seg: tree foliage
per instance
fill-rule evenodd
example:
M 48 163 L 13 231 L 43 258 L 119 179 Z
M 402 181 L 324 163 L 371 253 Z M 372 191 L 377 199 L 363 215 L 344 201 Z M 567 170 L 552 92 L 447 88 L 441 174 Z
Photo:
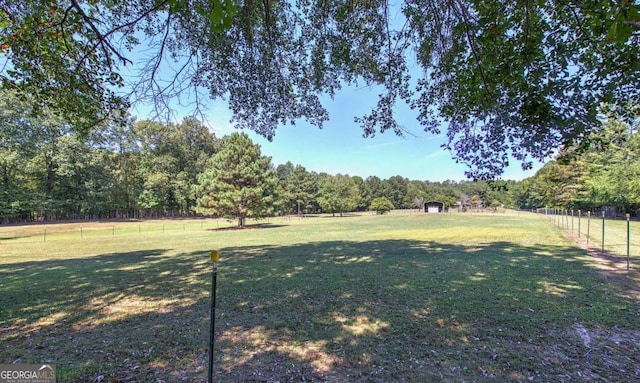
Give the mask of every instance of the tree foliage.
M 355 210 L 360 198 L 361 193 L 353 179 L 347 175 L 341 175 L 339 174 L 334 176 L 325 174 L 320 178 L 319 183 L 318 202 L 323 211 L 334 214 L 338 213 L 343 217 L 343 213 Z
M 253 143 L 246 133 L 234 133 L 225 138 L 222 149 L 210 159 L 208 168 L 197 177 L 199 182 L 196 188 L 196 192 L 199 197 L 199 203 L 205 210 L 224 217 L 233 217 L 238 219 L 238 227 L 243 227 L 247 217 L 262 218 L 273 214 L 277 202 L 276 188 L 279 182 L 272 167 L 270 158 L 261 155 L 259 145 Z
M 518 193 L 518 204 L 530 208 L 544 207 L 573 208 L 586 210 L 605 206 L 616 207 L 623 211 L 634 212 L 640 209 L 640 138 L 638 134 L 639 109 L 634 103 L 623 107 L 607 107 L 603 109 L 603 126 L 601 130 L 588 136 L 593 146 L 590 150 L 576 152 L 574 148 L 567 148 L 556 161 L 552 161 L 546 165 L 533 177 L 523 181 Z
M 394 205 L 391 201 L 384 197 L 379 197 L 374 199 L 369 207 L 369 210 L 377 212 L 375 213 L 381 215 L 382 215 L 394 209 Z
M 638 97 L 639 70 L 637 28 L 640 21 L 637 1 L 603 1 L 565 2 L 554 0 L 460 0 L 454 1 L 406 0 L 394 6 L 388 1 L 337 0 L 333 1 L 248 1 L 214 0 L 200 3 L 186 0 L 134 1 L 22 0 L 0 4 L 0 41 L 3 52 L 2 85 L 34 97 L 37 112 L 49 106 L 74 126 L 84 129 L 109 116 L 111 110 L 142 100 L 153 100 L 159 111 L 167 110 L 168 99 L 179 97 L 190 88 L 193 103 L 202 104 L 202 92 L 213 98 L 227 97 L 237 126 L 252 129 L 266 137 L 273 137 L 278 126 L 303 118 L 320 127 L 328 117 L 318 95 L 334 95 L 344 84 L 378 85 L 382 89 L 372 113 L 355 117 L 366 137 L 389 130 L 401 135 L 406 130 L 395 121 L 396 104 L 405 101 L 418 111 L 419 121 L 427 132 L 438 133 L 444 124 L 448 141 L 445 147 L 452 150 L 457 160 L 469 164 L 471 177 L 484 178 L 499 175 L 511 155 L 528 168 L 532 159 L 545 159 L 560 146 L 589 145 L 588 134 L 599 129 L 595 111 L 600 102 L 617 102 Z M 133 62 L 134 52 L 142 45 L 149 47 L 140 62 Z M 133 66 L 136 82 L 127 84 L 127 73 Z M 176 70 L 168 75 L 161 69 L 170 66 Z M 416 62 L 421 71 L 411 70 Z
M 59 117 L 45 111 L 38 117 L 29 117 L 30 102 L 23 100 L 13 92 L 0 92 L 0 218 L 3 222 L 66 219 L 131 218 L 137 217 L 187 215 L 195 213 L 195 197 L 192 191 L 198 173 L 204 170 L 206 162 L 217 149 L 217 139 L 203 125 L 192 119 L 186 119 L 180 124 L 160 124 L 148 121 L 128 120 L 125 125 L 110 124 L 84 137 L 76 133 Z
M 317 193 L 317 183 L 316 176 L 306 170 L 303 166 L 299 165 L 294 166 L 290 161 L 285 164 L 278 166 L 276 170 L 280 178 L 280 182 L 283 188 L 283 194 L 285 209 L 288 213 L 295 211 L 297 215 L 301 215 L 306 211 L 313 210 L 312 203 Z

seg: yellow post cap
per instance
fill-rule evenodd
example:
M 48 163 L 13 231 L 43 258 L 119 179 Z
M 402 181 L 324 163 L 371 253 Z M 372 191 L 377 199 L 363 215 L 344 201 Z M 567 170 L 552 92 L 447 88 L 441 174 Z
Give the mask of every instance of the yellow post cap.
M 218 262 L 219 260 L 219 251 L 217 250 L 212 250 L 211 253 L 211 261 L 214 262 Z

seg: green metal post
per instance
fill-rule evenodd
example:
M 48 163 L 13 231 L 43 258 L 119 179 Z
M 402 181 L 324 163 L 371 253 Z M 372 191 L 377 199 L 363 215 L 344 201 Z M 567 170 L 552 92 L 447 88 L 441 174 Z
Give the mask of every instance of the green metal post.
M 580 238 L 581 232 L 581 211 L 579 208 L 578 213 L 578 238 Z
M 604 254 L 605 233 L 605 212 L 603 209 L 602 214 L 602 254 Z
M 588 220 L 587 229 L 587 239 L 586 244 L 588 248 L 588 246 L 590 235 L 590 219 L 591 213 L 589 210 L 587 213 Z
M 573 234 L 574 230 L 574 211 L 575 210 L 571 209 L 571 231 Z
M 217 263 L 219 260 L 219 252 L 215 250 L 211 252 L 211 261 L 213 262 L 212 277 L 212 291 L 210 321 L 210 340 L 209 344 L 208 377 L 208 383 L 213 383 L 213 368 L 214 352 L 215 330 L 215 320 L 216 298 L 216 290 L 217 268 Z
M 626 214 L 627 226 L 627 270 L 631 269 L 630 268 L 630 214 L 628 213 Z
M 560 226 L 560 211 L 561 210 L 557 209 L 556 210 L 555 222 L 557 226 Z

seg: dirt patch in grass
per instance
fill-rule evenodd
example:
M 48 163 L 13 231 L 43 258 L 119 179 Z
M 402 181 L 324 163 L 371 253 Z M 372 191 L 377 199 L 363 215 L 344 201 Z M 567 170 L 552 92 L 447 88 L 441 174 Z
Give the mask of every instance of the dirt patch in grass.
M 617 371 L 623 376 L 640 378 L 640 357 L 638 353 L 640 349 L 640 331 L 636 330 L 621 328 L 617 326 L 594 328 L 587 328 L 577 321 L 572 330 L 582 343 L 582 354 L 580 358 L 588 362 L 577 373 L 578 377 L 591 381 L 606 381 L 610 371 Z M 627 258 L 604 251 L 600 248 L 589 246 L 585 237 L 579 237 L 570 230 L 564 230 L 563 235 L 578 244 L 590 257 L 590 262 L 598 271 L 605 283 L 613 287 L 619 295 L 636 302 L 636 315 L 640 318 L 640 272 L 631 264 L 627 270 Z M 563 352 L 558 352 L 559 355 L 566 356 Z M 558 345 L 553 347 L 559 349 Z
M 578 360 L 583 360 L 587 363 L 582 363 L 582 367 L 576 371 L 576 376 L 590 381 L 607 381 L 611 371 L 616 371 L 620 377 L 631 377 L 640 378 L 640 357 L 637 352 L 640 344 L 640 331 L 614 327 L 610 328 L 587 328 L 577 322 L 573 329 L 582 343 L 582 347 L 575 349 Z M 558 350 L 560 347 L 555 346 Z
M 622 295 L 637 302 L 638 306 L 638 314 L 640 317 L 640 272 L 635 264 L 629 263 L 629 269 L 627 269 L 627 257 L 616 255 L 595 247 L 589 246 L 585 237 L 578 237 L 575 233 L 570 230 L 566 230 L 562 232 L 565 237 L 571 239 L 579 245 L 591 258 L 591 263 L 596 267 L 603 278 L 608 282 L 616 286 Z

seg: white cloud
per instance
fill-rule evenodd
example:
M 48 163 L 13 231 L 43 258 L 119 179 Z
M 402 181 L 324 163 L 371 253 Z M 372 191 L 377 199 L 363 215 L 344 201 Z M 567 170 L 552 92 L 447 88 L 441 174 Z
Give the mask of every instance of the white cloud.
M 389 147 L 390 146 L 394 146 L 407 143 L 405 142 L 407 141 L 393 141 L 389 142 L 385 142 L 368 145 L 364 148 L 367 150 L 377 150 L 381 148 Z
M 440 158 L 446 155 L 449 155 L 450 153 L 444 149 L 439 149 L 435 150 L 425 156 L 424 159 L 433 159 Z

